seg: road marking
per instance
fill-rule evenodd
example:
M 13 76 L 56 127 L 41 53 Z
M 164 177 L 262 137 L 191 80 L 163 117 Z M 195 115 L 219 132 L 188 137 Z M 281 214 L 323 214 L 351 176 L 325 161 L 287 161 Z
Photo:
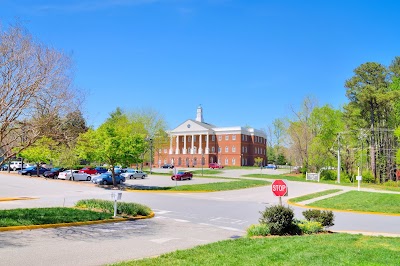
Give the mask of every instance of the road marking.
M 172 212 L 173 211 L 161 210 L 154 210 L 154 213 L 159 214 L 164 214 Z
M 187 223 L 191 221 L 180 219 L 173 219 L 178 222 L 182 222 Z
M 241 232 L 245 232 L 245 231 L 235 228 L 230 227 L 216 226 L 219 228 L 227 230 Z
M 180 238 L 161 238 L 159 239 L 153 239 L 149 241 L 159 244 L 163 244 L 167 242 L 172 240 L 176 240 Z
M 216 218 L 210 219 L 210 221 L 217 222 L 225 223 L 230 224 L 236 224 L 238 225 L 247 223 L 248 221 L 236 219 L 232 219 L 223 217 L 218 217 Z

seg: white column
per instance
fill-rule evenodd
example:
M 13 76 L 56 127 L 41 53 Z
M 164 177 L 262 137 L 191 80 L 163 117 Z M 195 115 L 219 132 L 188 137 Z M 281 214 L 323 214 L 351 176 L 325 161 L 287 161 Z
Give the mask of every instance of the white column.
M 182 136 L 184 137 L 184 143 L 183 154 L 187 154 L 186 143 L 186 135 Z
M 176 145 L 175 154 L 180 154 L 179 145 L 179 135 L 176 135 Z
M 202 154 L 202 149 L 203 151 L 202 146 L 202 136 L 204 136 L 200 134 L 199 137 L 199 145 L 198 154 Z
M 193 154 L 194 148 L 194 136 L 192 133 L 191 138 L 191 154 Z
M 209 133 L 207 132 L 206 146 L 205 153 L 205 154 L 209 154 Z
M 171 133 L 170 138 L 170 145 L 169 154 L 172 154 L 173 153 L 172 146 L 173 136 Z

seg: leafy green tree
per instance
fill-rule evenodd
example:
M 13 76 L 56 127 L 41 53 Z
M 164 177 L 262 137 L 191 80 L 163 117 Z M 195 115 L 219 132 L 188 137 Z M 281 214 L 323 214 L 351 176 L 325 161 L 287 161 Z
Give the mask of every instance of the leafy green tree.
M 103 123 L 97 130 L 90 129 L 85 133 L 81 134 L 77 143 L 77 150 L 81 158 L 87 159 L 87 160 L 105 163 L 111 166 L 112 176 L 114 186 L 116 186 L 115 174 L 114 167 L 118 165 L 130 165 L 138 161 L 146 146 L 145 135 L 137 132 L 137 128 L 140 127 L 135 121 L 129 120 L 127 116 L 118 108 L 115 112 L 112 113 L 105 123 Z
M 24 158 L 30 162 L 34 162 L 36 164 L 37 170 L 37 176 L 39 176 L 39 168 L 41 163 L 44 162 L 49 162 L 52 157 L 53 157 L 55 145 L 55 142 L 51 139 L 47 137 L 43 137 L 40 139 L 32 145 L 21 152 L 20 151 L 20 156 Z

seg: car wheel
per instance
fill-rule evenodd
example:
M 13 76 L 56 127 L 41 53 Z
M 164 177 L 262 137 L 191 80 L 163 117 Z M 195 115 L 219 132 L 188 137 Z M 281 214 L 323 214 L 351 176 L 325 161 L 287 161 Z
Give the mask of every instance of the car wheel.
M 175 180 L 175 178 L 173 177 L 171 177 L 171 180 Z
M 70 177 L 69 180 L 72 181 L 72 177 Z
M 192 180 L 192 177 L 189 177 L 189 180 Z
M 146 177 L 143 175 L 142 178 L 143 179 Z
M 31 176 L 31 173 L 27 173 L 28 176 Z
M 131 175 L 130 174 L 129 179 L 132 179 L 134 177 Z
M 102 183 L 103 185 L 107 185 L 107 181 L 105 179 Z
M 91 181 L 91 176 L 88 176 L 86 180 L 89 181 Z

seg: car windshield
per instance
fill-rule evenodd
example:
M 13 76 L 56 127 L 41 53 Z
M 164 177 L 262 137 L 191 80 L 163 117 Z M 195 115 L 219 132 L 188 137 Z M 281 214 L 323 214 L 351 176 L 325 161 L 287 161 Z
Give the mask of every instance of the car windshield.
M 127 171 L 125 172 L 130 173 L 134 173 L 137 171 L 134 169 L 127 169 Z
M 180 171 L 176 174 L 183 174 L 185 173 Z
M 51 170 L 52 172 L 56 172 L 60 170 L 60 168 L 52 168 Z
M 101 174 L 101 177 L 106 177 L 106 178 L 111 176 L 111 174 L 109 173 L 105 173 Z
M 26 170 L 33 170 L 37 168 L 35 167 L 30 167 L 26 168 Z

